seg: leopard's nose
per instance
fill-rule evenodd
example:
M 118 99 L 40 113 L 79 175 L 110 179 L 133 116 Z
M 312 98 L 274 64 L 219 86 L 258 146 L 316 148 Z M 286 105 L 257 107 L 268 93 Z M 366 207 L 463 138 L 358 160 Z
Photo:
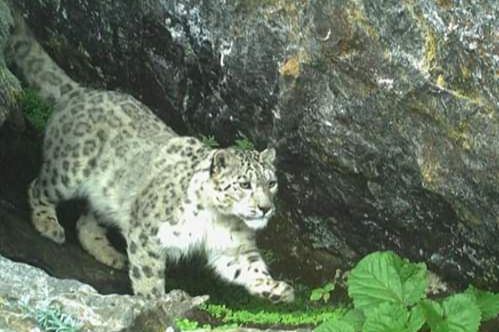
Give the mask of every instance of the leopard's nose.
M 265 216 L 271 209 L 271 206 L 260 206 L 259 204 L 258 208 L 262 211 L 262 212 Z

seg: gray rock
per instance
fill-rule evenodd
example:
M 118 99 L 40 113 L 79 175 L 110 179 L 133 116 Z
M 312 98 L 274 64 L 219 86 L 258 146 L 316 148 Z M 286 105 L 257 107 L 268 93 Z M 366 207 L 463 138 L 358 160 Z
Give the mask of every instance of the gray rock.
M 173 331 L 173 318 L 181 317 L 192 308 L 204 302 L 208 298 L 204 297 L 190 298 L 187 294 L 181 291 L 172 291 L 163 299 L 157 302 L 145 301 L 137 297 L 126 295 L 102 295 L 98 293 L 91 287 L 75 280 L 62 280 L 51 277 L 41 270 L 26 264 L 16 263 L 0 256 L 0 314 L 0 331 L 40 331 L 34 317 L 41 312 L 57 307 L 76 322 L 74 326 L 81 326 L 81 331 L 108 332 L 165 331 L 169 328 Z
M 445 279 L 497 288 L 499 284 L 499 230 L 499 86 L 497 69 L 499 65 L 498 4 L 496 0 L 470 1 L 424 0 L 402 1 L 335 0 L 258 2 L 245 0 L 218 2 L 191 0 L 166 1 L 150 0 L 142 2 L 23 0 L 30 23 L 57 60 L 78 80 L 130 91 L 156 110 L 163 119 L 181 133 L 214 134 L 221 143 L 228 144 L 241 132 L 253 139 L 260 148 L 269 143 L 277 145 L 281 172 L 281 226 L 274 229 L 294 229 L 308 247 L 338 258 L 340 265 L 349 266 L 369 251 L 392 249 L 413 260 L 425 261 Z M 293 239 L 275 246 L 293 247 Z

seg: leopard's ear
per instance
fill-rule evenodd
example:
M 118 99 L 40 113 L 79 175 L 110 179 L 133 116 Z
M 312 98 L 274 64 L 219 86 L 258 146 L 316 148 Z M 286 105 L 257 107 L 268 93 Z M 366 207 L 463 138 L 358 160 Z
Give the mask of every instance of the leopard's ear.
M 235 158 L 236 158 L 233 153 L 226 149 L 219 149 L 213 154 L 210 167 L 210 175 L 214 174 L 219 173 L 225 169 L 234 165 L 235 163 Z
M 260 161 L 264 163 L 270 164 L 274 164 L 275 163 L 276 155 L 276 150 L 273 148 L 268 148 L 260 152 Z

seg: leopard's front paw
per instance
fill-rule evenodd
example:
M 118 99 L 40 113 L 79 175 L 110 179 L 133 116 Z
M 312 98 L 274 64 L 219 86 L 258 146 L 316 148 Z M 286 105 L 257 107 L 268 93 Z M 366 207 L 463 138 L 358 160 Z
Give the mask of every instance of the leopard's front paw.
M 294 301 L 294 290 L 290 285 L 285 282 L 281 281 L 276 281 L 272 279 L 262 279 L 256 281 L 252 288 L 251 286 L 250 292 L 258 296 L 269 300 L 274 303 L 278 303 L 282 302 L 287 303 Z

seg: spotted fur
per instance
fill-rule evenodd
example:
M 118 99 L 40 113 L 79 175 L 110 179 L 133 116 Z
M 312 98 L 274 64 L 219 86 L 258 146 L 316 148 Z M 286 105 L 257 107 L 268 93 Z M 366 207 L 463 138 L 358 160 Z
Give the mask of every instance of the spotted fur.
M 162 297 L 164 290 L 165 259 L 175 260 L 196 251 L 205 252 L 210 266 L 225 280 L 244 286 L 250 293 L 276 302 L 293 300 L 293 289 L 285 282 L 273 280 L 255 245 L 255 231 L 265 227 L 275 208 L 273 201 L 277 188 L 274 162 L 276 153 L 272 148 L 262 152 L 227 149 L 210 149 L 195 138 L 179 136 L 162 122 L 144 105 L 129 95 L 115 92 L 88 89 L 75 82 L 47 55 L 22 24 L 12 38 L 11 45 L 18 65 L 31 85 L 39 90 L 40 94 L 54 103 L 54 111 L 47 125 L 43 148 L 43 162 L 39 176 L 32 183 L 29 189 L 29 198 L 34 226 L 41 234 L 58 243 L 65 242 L 64 229 L 59 225 L 55 208 L 60 202 L 77 197 L 88 199 L 90 210 L 78 219 L 79 238 L 83 248 L 104 264 L 117 268 L 128 267 L 134 293 L 148 297 Z M 118 227 L 127 242 L 127 258 L 112 247 L 106 238 L 106 226 Z

